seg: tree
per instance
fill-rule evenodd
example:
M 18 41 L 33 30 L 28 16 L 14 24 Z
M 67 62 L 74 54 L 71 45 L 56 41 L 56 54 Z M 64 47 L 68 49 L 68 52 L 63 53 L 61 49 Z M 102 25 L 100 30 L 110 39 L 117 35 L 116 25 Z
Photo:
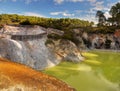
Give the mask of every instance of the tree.
M 4 14 L 0 15 L 0 25 L 5 24 L 11 24 L 11 21 L 8 15 L 7 14 Z
M 112 27 L 114 23 L 114 19 L 110 17 L 110 18 L 107 19 L 108 26 L 111 26 L 112 24 Z
M 115 25 L 120 26 L 120 3 L 118 3 L 113 6 L 111 8 L 109 12 L 112 17 L 112 24 Z
M 101 11 L 97 11 L 96 16 L 98 19 L 98 24 L 99 26 L 103 26 L 104 25 L 106 21 L 106 17 L 105 17 L 103 12 Z
M 48 28 L 48 27 L 57 29 L 65 31 L 68 30 L 68 31 L 75 28 L 79 28 L 88 27 L 92 26 L 93 22 L 92 24 L 91 22 L 78 19 L 62 18 L 58 19 L 52 18 L 44 18 L 32 16 L 17 15 L 15 14 L 1 14 L 0 17 L 0 25 L 7 24 L 22 24 L 27 25 L 25 24 L 29 25 L 27 24 L 32 25 L 38 25 L 43 27 Z

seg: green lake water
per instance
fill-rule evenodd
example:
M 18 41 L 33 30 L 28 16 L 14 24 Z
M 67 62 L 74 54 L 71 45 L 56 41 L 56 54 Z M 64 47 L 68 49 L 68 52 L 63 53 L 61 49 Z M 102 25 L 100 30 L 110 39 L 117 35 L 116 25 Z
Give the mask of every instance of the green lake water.
M 120 91 L 120 53 L 112 52 L 103 52 L 94 51 L 90 52 L 86 52 L 82 54 L 84 55 L 86 60 L 78 64 L 76 63 L 67 62 L 63 62 L 60 64 L 54 67 L 47 69 L 44 71 L 43 72 L 50 75 L 57 77 L 57 78 L 62 80 L 67 83 L 71 86 L 77 89 L 77 91 Z

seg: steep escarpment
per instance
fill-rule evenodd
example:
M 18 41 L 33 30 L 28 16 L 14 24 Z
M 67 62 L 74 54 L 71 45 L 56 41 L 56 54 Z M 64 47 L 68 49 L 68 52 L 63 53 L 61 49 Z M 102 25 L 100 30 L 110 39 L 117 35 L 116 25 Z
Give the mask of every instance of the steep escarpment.
M 43 28 L 39 26 L 5 26 L 1 29 L 0 34 L 0 56 L 4 58 L 6 58 L 13 61 L 24 64 L 38 70 L 40 70 L 59 64 L 61 60 L 65 60 L 75 62 L 79 62 L 84 59 L 83 58 L 81 55 L 79 50 L 76 45 L 72 42 L 68 40 L 61 40 L 61 39 L 57 41 L 53 40 L 52 41 L 53 44 L 46 42 L 47 38 L 49 40 L 47 37 L 47 34 L 51 33 L 55 33 L 58 35 L 59 33 L 60 37 L 63 33 L 58 30 L 48 28 L 48 29 Z
M 45 47 L 46 38 L 47 40 L 47 35 L 44 30 L 44 29 L 38 26 L 21 26 L 17 27 L 13 26 L 5 26 L 7 27 L 3 28 L 3 34 L 0 34 L 3 35 L 7 35 L 1 38 L 0 39 L 0 56 L 16 62 L 18 62 L 26 65 L 39 70 L 43 69 L 47 67 L 53 66 L 59 63 L 60 61 L 55 58 L 54 53 L 50 52 L 46 46 Z
M 26 66 L 13 62 L 10 61 L 2 58 L 0 58 L 0 91 L 74 91 L 76 90 L 72 88 L 65 83 L 55 78 L 44 74 L 40 72 L 34 70 Z
M 53 66 L 59 63 L 59 62 L 55 57 L 53 53 L 48 50 L 44 43 L 45 43 L 46 39 L 47 38 L 45 38 L 34 40 L 21 41 L 17 40 L 18 41 L 14 40 L 5 38 L 1 38 L 3 39 L 0 39 L 0 55 L 3 57 L 16 62 L 22 63 L 36 69 L 39 69 L 40 70 L 50 66 Z

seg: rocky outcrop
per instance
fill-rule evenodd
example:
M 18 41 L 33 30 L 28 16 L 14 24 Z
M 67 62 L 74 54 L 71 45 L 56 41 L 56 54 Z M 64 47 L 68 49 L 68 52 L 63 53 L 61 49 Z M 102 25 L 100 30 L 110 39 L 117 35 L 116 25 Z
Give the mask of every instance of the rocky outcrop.
M 76 90 L 72 88 L 65 83 L 60 80 L 59 80 L 55 78 L 44 74 L 40 72 L 34 70 L 26 66 L 16 63 L 9 61 L 5 59 L 0 58 L 0 91 L 74 91 Z
M 54 53 L 50 52 L 46 46 L 45 45 L 46 40 L 47 38 L 47 34 L 45 34 L 46 31 L 42 28 L 38 26 L 26 26 L 22 27 L 6 26 L 4 32 L 4 34 L 8 35 L 9 34 L 10 34 L 11 38 L 5 37 L 0 38 L 0 56 L 1 56 L 10 60 L 21 63 L 36 69 L 39 70 L 41 70 L 47 67 L 53 66 L 59 63 L 61 61 L 59 61 L 55 58 Z M 44 36 L 41 35 L 44 33 Z
M 46 32 L 46 29 L 42 27 L 35 25 L 24 25 L 14 26 L 4 25 L 2 29 L 0 30 L 0 34 L 14 35 L 33 35 L 40 34 Z
M 84 60 L 84 56 L 83 58 L 80 51 L 74 43 L 68 40 L 64 40 L 62 39 L 55 41 L 57 40 L 50 39 L 52 40 L 48 39 L 50 40 L 48 41 L 52 41 L 48 43 L 47 46 L 50 50 L 54 52 L 58 60 L 61 60 L 75 62 L 80 62 Z
M 0 30 L 1 35 L 4 35 L 4 37 L 1 37 L 0 40 L 0 56 L 16 62 L 21 63 L 36 69 L 38 70 L 42 70 L 48 67 L 54 66 L 58 64 L 62 60 L 70 61 L 75 62 L 79 62 L 83 60 L 84 59 L 81 55 L 79 49 L 77 49 L 77 46 L 72 42 L 68 40 L 57 40 L 59 41 L 52 40 L 52 44 L 51 42 L 47 42 L 47 48 L 45 44 L 47 39 L 47 29 L 37 26 L 15 26 L 5 26 L 2 30 L 1 32 Z M 55 31 L 53 33 L 57 32 L 57 33 L 55 34 L 60 34 L 60 36 L 64 33 L 62 32 L 58 32 L 59 31 L 60 30 L 48 29 L 50 33 L 52 32 L 50 31 Z M 5 37 L 8 36 L 10 37 Z
M 83 30 L 81 29 L 73 29 L 73 33 L 74 43 L 76 44 L 79 49 L 85 49 L 85 45 L 82 38 L 83 34 Z
M 15 40 L 4 38 L 0 39 L 0 56 L 1 56 L 10 60 L 21 63 L 36 69 L 41 70 L 47 67 L 53 66 L 59 63 L 60 61 L 57 60 L 52 52 L 51 53 L 45 45 L 46 38 L 44 36 L 43 38 L 35 40 L 19 41 L 18 39 L 17 41 Z

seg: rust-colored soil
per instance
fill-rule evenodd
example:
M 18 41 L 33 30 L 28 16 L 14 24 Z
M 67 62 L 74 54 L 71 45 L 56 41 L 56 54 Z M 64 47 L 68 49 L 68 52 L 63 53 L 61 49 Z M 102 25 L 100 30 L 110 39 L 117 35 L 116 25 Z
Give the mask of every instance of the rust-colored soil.
M 16 63 L 12 62 L 2 58 L 0 58 L 0 91 L 75 91 L 74 89 L 70 87 L 65 83 L 55 78 L 44 74 L 38 71 L 36 71 L 26 66 Z

